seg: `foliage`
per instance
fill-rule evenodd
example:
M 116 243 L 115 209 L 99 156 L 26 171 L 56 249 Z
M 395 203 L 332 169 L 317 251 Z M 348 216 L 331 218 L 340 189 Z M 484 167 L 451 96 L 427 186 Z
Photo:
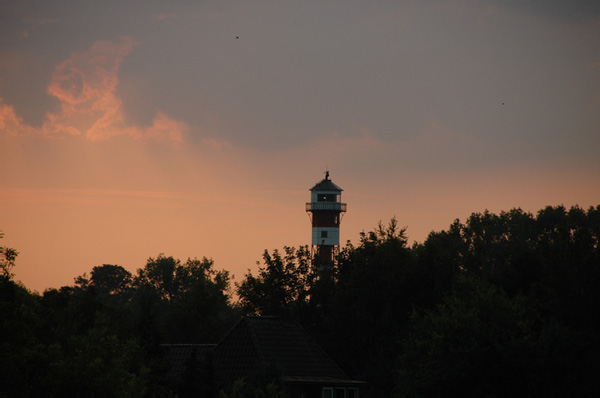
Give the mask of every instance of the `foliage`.
M 404 396 L 510 396 L 520 389 L 524 393 L 528 392 L 535 363 L 531 360 L 534 356 L 533 351 L 535 314 L 521 296 L 510 298 L 500 289 L 480 279 L 465 275 L 458 278 L 452 292 L 435 309 L 420 313 L 415 310 L 411 316 L 410 332 L 402 343 L 402 353 L 399 357 L 397 389 Z
M 235 313 L 229 303 L 229 274 L 225 271 L 215 271 L 211 260 L 189 260 L 183 264 L 173 258 L 160 255 L 155 259 L 149 259 L 147 265 L 134 276 L 122 267 L 108 264 L 94 267 L 89 278 L 85 274 L 75 279 L 75 285 L 45 291 L 42 295 L 32 293 L 5 275 L 0 275 L 0 334 L 2 338 L 0 356 L 0 396 L 42 395 L 47 396 L 143 396 L 151 391 L 155 394 L 167 394 L 171 387 L 163 377 L 167 369 L 162 359 L 158 344 L 179 339 L 188 342 L 218 338 L 230 327 Z
M 11 277 L 13 276 L 11 272 L 15 265 L 16 258 L 19 253 L 14 249 L 0 246 L 0 270 L 4 276 Z M 4 238 L 4 233 L 0 232 L 0 239 Z
M 73 285 L 34 294 L 12 279 L 17 250 L 1 248 L 0 305 L 0 396 L 128 395 L 172 395 L 190 386 L 199 391 L 217 391 L 221 386 L 203 386 L 201 379 L 180 387 L 166 378 L 167 370 L 159 344 L 165 343 L 204 343 L 218 341 L 242 313 L 295 317 L 353 379 L 368 381 L 370 396 L 431 397 L 454 395 L 483 396 L 533 395 L 538 396 L 594 395 L 600 387 L 596 372 L 600 348 L 600 289 L 600 206 L 588 208 L 547 207 L 534 214 L 517 209 L 499 213 L 474 213 L 463 223 L 456 219 L 446 231 L 431 232 L 425 241 L 408 246 L 405 228 L 400 228 L 396 219 L 361 234 L 358 245 L 346 244 L 333 263 L 320 263 L 305 246 L 264 253 L 255 275 L 250 271 L 234 286 L 239 298 L 237 305 L 231 301 L 229 272 L 215 270 L 211 259 L 188 259 L 185 263 L 159 253 L 134 274 L 117 265 L 103 264 L 76 278 Z M 222 396 L 282 396 L 285 391 L 276 375 L 260 373 L 222 391 Z
M 600 206 L 584 209 L 558 207 L 545 207 L 535 215 L 516 209 L 496 214 L 488 212 L 474 213 L 463 223 L 456 219 L 446 231 L 432 232 L 424 242 L 408 247 L 405 232 L 393 218 L 388 225 L 379 224 L 373 231 L 361 233 L 358 246 L 347 244 L 333 264 L 323 267 L 309 267 L 306 274 L 296 272 L 301 267 L 294 256 L 264 253 L 264 266 L 259 266 L 258 277 L 248 273 L 238 287 L 243 309 L 248 313 L 277 313 L 277 309 L 288 308 L 318 340 L 351 377 L 368 381 L 372 396 L 387 396 L 393 392 L 401 396 L 436 396 L 454 393 L 475 396 L 513 395 L 524 390 L 534 395 L 568 394 L 570 389 L 585 395 L 599 386 L 593 375 L 594 362 L 600 352 L 600 335 L 594 326 L 600 323 L 600 294 L 596 287 L 600 281 Z M 294 248 L 286 248 L 286 253 L 294 253 Z
M 442 395 L 497 396 L 528 394 L 538 396 L 592 395 L 600 387 L 594 372 L 596 359 L 600 353 L 600 336 L 596 327 L 600 320 L 597 312 L 600 296 L 596 287 L 600 279 L 600 206 L 585 211 L 577 207 L 567 210 L 562 206 L 542 208 L 535 216 L 517 209 L 495 215 L 488 212 L 473 214 L 464 225 L 456 221 L 450 228 L 452 254 L 445 261 L 458 266 L 459 272 L 451 290 L 435 308 L 415 311 L 401 341 L 402 348 L 396 368 L 398 393 L 402 396 L 438 396 Z M 417 251 L 423 252 L 439 234 L 433 234 Z
M 299 310 L 308 305 L 311 297 L 311 288 L 315 282 L 317 272 L 316 268 L 311 266 L 310 252 L 307 246 L 302 246 L 298 249 L 284 246 L 283 256 L 278 250 L 274 250 L 272 255 L 266 250 L 263 255 L 263 267 L 257 261 L 258 273 L 256 277 L 249 271 L 245 276 L 245 280 L 241 283 L 236 285 L 241 307 L 246 314 L 279 315 L 289 310 Z
M 151 317 L 140 321 L 153 323 L 159 335 L 158 339 L 172 343 L 202 343 L 218 341 L 233 322 L 236 316 L 230 305 L 229 298 L 230 277 L 228 271 L 217 271 L 213 269 L 214 261 L 207 259 L 189 259 L 184 263 L 161 254 L 156 258 L 150 258 L 144 268 L 139 270 L 133 281 L 136 292 L 134 299 L 138 310 L 144 309 L 145 315 Z
M 395 340 L 395 334 L 404 323 L 411 309 L 410 292 L 417 288 L 416 283 L 415 265 L 408 246 L 404 228 L 398 228 L 397 221 L 393 218 L 385 228 L 381 223 L 373 232 L 361 233 L 360 244 L 356 247 L 348 245 L 342 250 L 337 263 L 337 279 L 328 312 L 330 315 L 322 321 L 325 332 L 324 345 L 331 347 L 334 358 L 344 365 L 346 370 L 355 377 L 372 381 L 374 388 L 378 390 L 388 390 L 394 382 L 390 371 L 395 354 L 395 347 L 388 342 Z

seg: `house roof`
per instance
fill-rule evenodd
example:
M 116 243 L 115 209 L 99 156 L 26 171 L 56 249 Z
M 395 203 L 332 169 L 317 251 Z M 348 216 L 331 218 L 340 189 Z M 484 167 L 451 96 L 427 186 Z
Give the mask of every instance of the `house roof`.
M 317 344 L 297 322 L 278 317 L 250 316 L 244 318 L 238 322 L 215 348 L 214 353 L 215 374 L 219 374 L 227 381 L 232 381 L 250 374 L 255 374 L 257 370 L 269 367 L 275 367 L 280 374 L 283 380 L 293 383 L 316 383 L 328 380 L 338 383 L 353 383 L 339 367 Z
M 315 190 L 322 191 L 338 191 L 340 192 L 344 190 L 332 182 L 329 178 L 329 172 L 326 172 L 325 178 L 319 182 L 314 186 L 310 189 L 311 191 Z
M 212 352 L 215 346 L 214 344 L 163 344 L 161 346 L 163 350 L 165 360 L 169 366 L 169 370 L 166 376 L 168 379 L 177 380 L 182 378 L 183 374 L 191 369 L 203 369 L 207 355 Z

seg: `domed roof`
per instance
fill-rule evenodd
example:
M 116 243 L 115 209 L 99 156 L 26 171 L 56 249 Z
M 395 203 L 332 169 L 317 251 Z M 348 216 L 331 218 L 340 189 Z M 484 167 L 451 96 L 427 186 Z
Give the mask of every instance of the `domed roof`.
M 330 172 L 326 171 L 325 176 L 325 178 L 310 189 L 311 191 L 315 190 L 322 191 L 338 191 L 340 192 L 344 190 L 332 182 L 329 178 L 329 173 Z

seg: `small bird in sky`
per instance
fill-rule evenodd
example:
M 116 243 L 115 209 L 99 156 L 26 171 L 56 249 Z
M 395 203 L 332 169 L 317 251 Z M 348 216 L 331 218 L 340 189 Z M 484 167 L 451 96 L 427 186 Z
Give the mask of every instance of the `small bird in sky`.
M 236 39 L 239 39 L 239 36 L 236 36 Z

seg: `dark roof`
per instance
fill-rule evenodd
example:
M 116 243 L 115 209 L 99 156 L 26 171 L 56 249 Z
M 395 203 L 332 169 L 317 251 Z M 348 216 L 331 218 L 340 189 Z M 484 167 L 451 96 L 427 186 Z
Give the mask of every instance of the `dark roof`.
M 214 344 L 163 344 L 161 346 L 163 350 L 165 360 L 169 367 L 169 369 L 166 375 L 168 379 L 174 380 L 178 380 L 182 378 L 183 374 L 191 369 L 201 369 L 205 367 L 206 359 L 207 355 L 212 352 L 215 346 Z
M 318 183 L 313 187 L 310 189 L 311 191 L 315 190 L 330 191 L 342 191 L 344 190 L 332 182 L 329 178 L 329 172 L 326 172 L 326 174 L 325 178 Z
M 328 380 L 338 383 L 353 383 L 337 365 L 317 344 L 297 322 L 277 317 L 265 317 L 252 316 L 241 319 L 215 348 L 214 353 L 214 361 L 215 373 L 221 375 L 226 383 L 254 373 L 259 369 L 274 367 L 280 372 L 282 379 L 291 382 L 298 382 L 307 383 Z

